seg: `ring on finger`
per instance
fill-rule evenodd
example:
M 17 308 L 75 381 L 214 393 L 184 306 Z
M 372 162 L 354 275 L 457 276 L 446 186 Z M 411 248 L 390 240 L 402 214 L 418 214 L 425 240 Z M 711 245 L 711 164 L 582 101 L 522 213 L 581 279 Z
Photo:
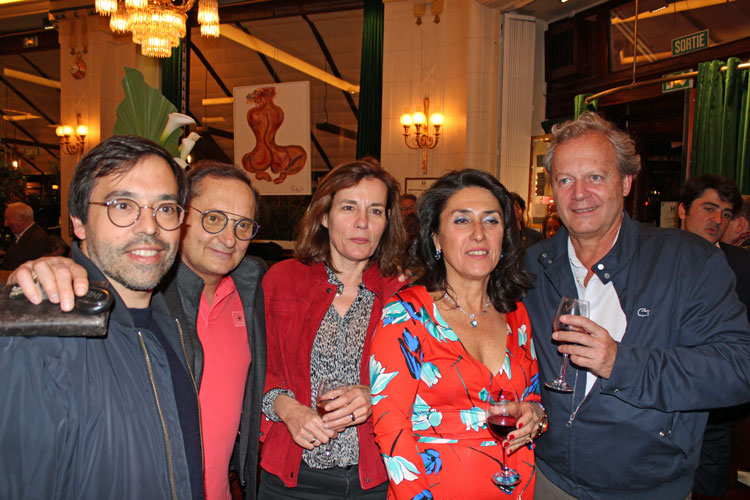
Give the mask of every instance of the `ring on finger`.
M 311 439 L 311 444 L 313 444 L 313 445 L 319 440 L 315 437 L 313 437 L 312 441 Z
M 353 412 L 348 416 L 350 417 L 352 422 L 355 420 L 355 416 Z

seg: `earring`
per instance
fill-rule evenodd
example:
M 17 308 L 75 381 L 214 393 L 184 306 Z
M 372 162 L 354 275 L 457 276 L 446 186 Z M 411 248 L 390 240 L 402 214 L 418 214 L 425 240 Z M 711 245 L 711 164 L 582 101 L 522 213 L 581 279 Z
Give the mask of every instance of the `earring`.
M 500 260 L 502 260 L 503 259 L 504 253 L 501 252 L 499 259 Z
M 438 249 L 436 249 L 434 256 L 435 260 L 438 261 L 441 259 L 442 255 L 442 251 Z

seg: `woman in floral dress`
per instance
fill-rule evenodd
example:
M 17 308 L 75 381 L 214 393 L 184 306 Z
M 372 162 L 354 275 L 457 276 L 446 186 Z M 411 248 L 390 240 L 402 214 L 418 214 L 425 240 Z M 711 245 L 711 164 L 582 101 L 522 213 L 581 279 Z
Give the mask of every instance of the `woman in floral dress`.
M 500 182 L 484 172 L 469 169 L 446 174 L 422 195 L 419 204 L 420 236 L 418 251 L 426 271 L 413 287 L 396 294 L 385 308 L 381 325 L 374 337 L 369 361 L 375 437 L 385 462 L 389 480 L 389 498 L 411 500 L 470 498 L 533 498 L 534 473 L 533 439 L 546 428 L 546 416 L 539 400 L 537 367 L 526 309 L 520 302 L 529 284 L 522 267 L 519 235 L 511 198 Z M 498 443 L 487 430 L 484 412 L 490 397 L 496 397 L 502 389 L 516 391 L 522 402 L 522 416 L 507 442 Z M 521 481 L 515 486 L 499 488 L 491 477 L 502 468 L 502 444 L 507 445 L 508 465 L 520 473 Z

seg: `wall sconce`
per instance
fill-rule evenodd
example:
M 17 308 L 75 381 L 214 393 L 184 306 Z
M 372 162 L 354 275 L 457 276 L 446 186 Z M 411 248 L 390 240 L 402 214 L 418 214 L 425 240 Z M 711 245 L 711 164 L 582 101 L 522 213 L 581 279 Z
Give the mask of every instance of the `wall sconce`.
M 423 173 L 427 173 L 426 163 L 427 159 L 427 150 L 435 148 L 438 143 L 440 135 L 440 129 L 443 122 L 443 115 L 438 113 L 429 115 L 429 98 L 424 98 L 423 103 L 424 112 L 417 112 L 411 115 L 407 114 L 403 114 L 399 120 L 404 129 L 404 139 L 406 146 L 412 149 L 422 149 L 422 167 Z M 427 120 L 427 116 L 434 129 L 434 133 L 430 135 Z M 412 123 L 415 127 L 415 131 L 411 136 L 409 133 Z
M 79 156 L 83 153 L 85 145 L 85 138 L 88 132 L 87 126 L 81 124 L 81 114 L 77 113 L 77 126 L 75 130 L 75 138 L 74 143 L 71 143 L 71 136 L 73 133 L 73 128 L 68 125 L 61 125 L 56 128 L 56 134 L 60 139 L 60 147 L 63 152 L 70 155 L 78 154 Z

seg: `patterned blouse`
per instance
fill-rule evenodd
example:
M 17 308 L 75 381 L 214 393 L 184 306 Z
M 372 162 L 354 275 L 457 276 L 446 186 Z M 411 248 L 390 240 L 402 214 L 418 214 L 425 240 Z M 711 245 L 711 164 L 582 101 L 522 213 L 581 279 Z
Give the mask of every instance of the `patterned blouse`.
M 539 401 L 538 369 L 530 331 L 530 322 L 523 304 L 518 303 L 516 310 L 506 314 L 507 328 L 506 356 L 500 372 L 494 374 L 466 351 L 457 335 L 441 316 L 432 298 L 424 287 L 414 286 L 395 295 L 384 309 L 382 322 L 373 339 L 369 363 L 375 437 L 382 454 L 390 481 L 388 498 L 392 499 L 419 500 L 461 498 L 533 499 L 534 454 L 525 446 L 508 457 L 508 465 L 521 474 L 521 482 L 514 487 L 497 488 L 492 481 L 493 474 L 501 470 L 502 450 L 487 428 L 485 414 L 488 398 L 503 389 L 515 390 L 521 400 Z
M 335 378 L 349 385 L 359 384 L 362 353 L 369 323 L 375 295 L 365 287 L 364 283 L 359 283 L 357 295 L 346 314 L 342 318 L 332 303 L 326 313 L 318 329 L 311 353 L 311 394 L 312 408 L 316 407 L 317 388 L 324 378 Z M 357 464 L 359 459 L 359 445 L 356 425 L 347 428 L 328 444 L 318 446 L 311 450 L 303 450 L 303 459 L 309 467 L 320 469 L 332 467 L 345 467 Z M 295 397 L 290 391 L 282 389 L 273 389 L 264 395 L 263 404 L 263 411 L 272 421 L 280 421 L 273 409 L 274 400 L 282 393 Z M 343 293 L 343 284 L 332 270 L 326 265 L 329 283 L 337 287 L 338 293 Z M 327 450 L 334 458 L 330 460 L 326 455 Z

